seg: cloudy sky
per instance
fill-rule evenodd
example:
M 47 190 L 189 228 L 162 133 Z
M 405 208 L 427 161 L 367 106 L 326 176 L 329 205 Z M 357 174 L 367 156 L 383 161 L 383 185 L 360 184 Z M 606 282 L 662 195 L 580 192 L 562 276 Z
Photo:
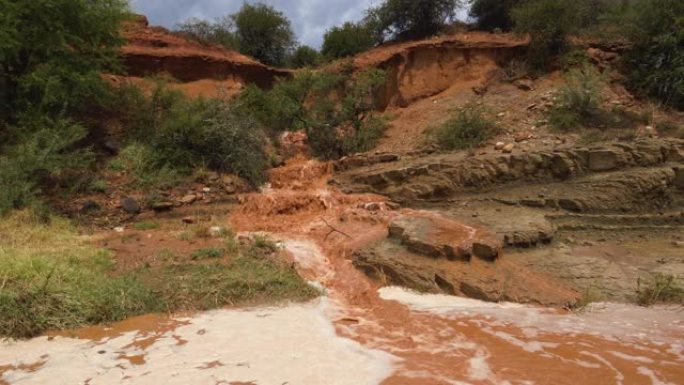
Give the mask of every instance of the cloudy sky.
M 322 42 L 322 36 L 329 27 L 341 24 L 346 21 L 355 21 L 361 18 L 364 10 L 372 4 L 373 0 L 267 0 L 263 2 L 270 4 L 281 11 L 292 21 L 293 27 L 300 41 L 318 48 Z M 159 25 L 171 28 L 177 23 L 193 17 L 211 20 L 216 17 L 233 13 L 241 7 L 243 0 L 132 0 L 131 4 L 134 10 L 147 16 L 153 25 Z
M 373 4 L 378 4 L 380 0 L 262 0 L 284 13 L 290 19 L 299 41 L 320 49 L 324 32 L 332 26 L 339 25 L 346 21 L 356 21 L 362 18 L 364 10 Z M 217 17 L 233 13 L 241 7 L 243 0 L 131 0 L 131 4 L 134 10 L 147 16 L 152 24 L 171 28 L 179 22 L 195 17 L 202 19 L 212 20 Z

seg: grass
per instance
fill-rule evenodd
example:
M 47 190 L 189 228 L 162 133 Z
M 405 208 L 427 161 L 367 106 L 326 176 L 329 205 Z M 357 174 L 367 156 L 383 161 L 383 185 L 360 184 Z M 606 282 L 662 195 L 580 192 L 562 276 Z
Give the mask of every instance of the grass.
M 638 282 L 637 295 L 637 302 L 643 306 L 652 306 L 661 303 L 665 303 L 684 304 L 684 289 L 680 286 L 675 277 L 671 275 L 658 274 L 649 281 L 644 283 L 640 278 Z
M 226 254 L 226 250 L 221 248 L 205 248 L 194 251 L 191 256 L 192 260 L 213 259 L 217 259 L 221 258 Z
M 147 313 L 210 309 L 222 306 L 311 299 L 317 295 L 316 291 L 306 284 L 289 265 L 279 260 L 276 254 L 259 247 L 240 246 L 230 255 L 226 249 L 221 249 L 227 258 L 194 260 L 189 256 L 175 256 L 171 250 L 159 250 L 169 263 L 158 267 L 146 267 L 138 270 L 123 272 L 115 271 L 115 257 L 112 253 L 95 247 L 67 220 L 53 217 L 47 222 L 38 221 L 29 211 L 20 211 L 0 220 L 0 336 L 15 338 L 29 338 L 51 330 L 61 330 L 102 323 L 108 323 Z M 217 251 L 206 249 L 201 256 L 213 257 Z
M 139 231 L 143 231 L 159 229 L 161 225 L 160 224 L 159 222 L 155 221 L 145 221 L 134 224 L 133 227 L 134 229 Z

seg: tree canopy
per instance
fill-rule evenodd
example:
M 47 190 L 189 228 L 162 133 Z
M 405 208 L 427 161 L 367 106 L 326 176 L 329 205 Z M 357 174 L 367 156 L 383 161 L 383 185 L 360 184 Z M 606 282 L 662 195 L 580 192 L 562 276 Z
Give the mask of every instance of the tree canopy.
M 324 41 L 322 49 L 322 54 L 328 58 L 335 59 L 354 55 L 369 49 L 375 45 L 375 39 L 369 27 L 362 23 L 345 22 L 341 27 L 334 27 L 328 30 L 324 36 Z
M 7 119 L 15 120 L 19 111 L 30 110 L 34 113 L 55 113 L 80 107 L 84 100 L 91 100 L 101 95 L 102 85 L 100 73 L 115 66 L 117 62 L 118 50 L 123 41 L 120 35 L 120 24 L 127 16 L 127 2 L 123 0 L 16 0 L 0 2 L 1 11 L 0 42 L 0 75 L 3 91 L 2 115 Z
M 268 65 L 280 66 L 284 65 L 288 55 L 293 51 L 295 44 L 295 36 L 290 22 L 284 14 L 263 3 L 250 4 L 246 2 L 237 13 L 231 16 L 235 26 L 235 36 L 240 52 L 253 57 Z
M 440 31 L 444 24 L 455 17 L 457 9 L 464 4 L 460 0 L 385 0 L 382 4 L 367 11 L 367 24 L 375 29 L 377 34 L 382 38 L 397 39 L 418 39 L 431 36 Z

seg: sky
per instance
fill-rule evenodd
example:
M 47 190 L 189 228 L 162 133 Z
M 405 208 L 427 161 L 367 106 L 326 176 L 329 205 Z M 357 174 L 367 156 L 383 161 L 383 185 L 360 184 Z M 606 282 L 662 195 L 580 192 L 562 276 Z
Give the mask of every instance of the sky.
M 373 0 L 265 0 L 264 2 L 283 12 L 291 21 L 296 34 L 300 42 L 320 49 L 325 31 L 332 26 L 340 25 L 346 21 L 356 21 L 361 19 L 364 11 L 372 4 Z M 243 0 L 132 0 L 131 5 L 134 11 L 146 15 L 152 25 L 159 25 L 169 28 L 173 28 L 175 24 L 193 17 L 209 20 L 236 12 L 243 5 Z
M 357 21 L 361 19 L 364 11 L 372 5 L 377 5 L 381 0 L 261 0 L 264 2 L 283 12 L 291 21 L 298 39 L 301 43 L 320 48 L 325 31 L 333 26 L 340 25 L 347 21 Z M 244 0 L 131 0 L 132 10 L 147 16 L 151 24 L 172 28 L 178 23 L 194 17 L 209 20 L 236 12 L 241 6 Z

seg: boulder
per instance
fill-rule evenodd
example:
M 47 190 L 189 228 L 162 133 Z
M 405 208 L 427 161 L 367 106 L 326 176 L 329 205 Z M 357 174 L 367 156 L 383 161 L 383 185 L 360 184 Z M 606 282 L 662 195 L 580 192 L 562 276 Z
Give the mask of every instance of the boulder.
M 681 190 L 684 190 L 684 168 L 677 168 L 673 170 L 676 172 L 675 173 L 675 177 L 673 181 L 673 185 L 677 188 Z
M 490 242 L 480 241 L 475 241 L 472 246 L 472 254 L 479 258 L 489 261 L 493 261 L 497 259 L 499 255 L 499 246 L 495 244 Z
M 188 194 L 181 198 L 181 203 L 186 204 L 190 204 L 194 203 L 197 199 L 198 198 L 197 195 L 193 194 Z
M 132 214 L 137 214 L 141 212 L 141 207 L 139 203 L 134 199 L 129 197 L 125 197 L 120 200 L 121 208 L 126 212 Z
M 618 167 L 620 155 L 614 150 L 604 149 L 606 150 L 595 150 L 589 152 L 588 162 L 588 166 L 589 170 L 597 172 L 605 171 L 609 171 L 614 169 Z

